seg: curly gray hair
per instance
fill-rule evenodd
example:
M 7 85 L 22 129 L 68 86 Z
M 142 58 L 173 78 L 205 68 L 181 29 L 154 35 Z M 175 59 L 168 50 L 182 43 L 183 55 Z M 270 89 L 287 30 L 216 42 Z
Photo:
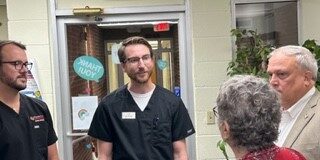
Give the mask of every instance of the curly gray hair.
M 230 127 L 230 135 L 235 145 L 244 147 L 249 151 L 259 150 L 268 146 L 272 145 L 275 140 L 277 140 L 278 134 L 278 129 L 281 117 L 280 105 L 277 92 L 271 87 L 269 85 L 266 80 L 249 75 L 237 75 L 232 77 L 224 83 L 222 85 L 217 98 L 218 120 L 220 123 L 226 121 Z

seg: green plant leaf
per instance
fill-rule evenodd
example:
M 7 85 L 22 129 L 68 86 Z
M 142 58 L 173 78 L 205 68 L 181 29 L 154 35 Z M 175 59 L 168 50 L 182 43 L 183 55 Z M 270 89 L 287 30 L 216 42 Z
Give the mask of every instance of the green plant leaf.
M 217 146 L 222 152 L 226 159 L 227 160 L 229 160 L 229 158 L 226 151 L 226 145 L 227 145 L 225 141 L 224 140 L 220 140 L 219 142 L 218 140 Z
M 259 76 L 262 75 L 267 75 L 266 72 L 267 57 L 272 50 L 272 46 L 271 45 L 267 45 L 262 39 L 260 35 L 258 35 L 256 31 L 250 30 L 237 29 L 233 29 L 231 30 L 232 36 L 236 36 L 236 42 L 235 44 L 237 45 L 235 59 L 231 61 L 228 65 L 227 70 L 227 75 L 231 76 L 237 74 L 251 74 Z

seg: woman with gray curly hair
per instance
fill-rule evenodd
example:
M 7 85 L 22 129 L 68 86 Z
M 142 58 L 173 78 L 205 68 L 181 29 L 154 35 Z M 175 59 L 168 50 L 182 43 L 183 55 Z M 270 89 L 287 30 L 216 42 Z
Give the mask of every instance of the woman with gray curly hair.
M 266 80 L 248 75 L 237 75 L 232 77 L 224 83 L 221 86 L 217 99 L 218 120 L 220 132 L 223 139 L 232 149 L 237 159 L 244 160 L 289 160 L 305 160 L 305 158 L 298 152 L 292 149 L 279 147 L 274 144 L 278 136 L 278 129 L 281 118 L 280 106 L 277 92 L 271 87 L 269 85 Z

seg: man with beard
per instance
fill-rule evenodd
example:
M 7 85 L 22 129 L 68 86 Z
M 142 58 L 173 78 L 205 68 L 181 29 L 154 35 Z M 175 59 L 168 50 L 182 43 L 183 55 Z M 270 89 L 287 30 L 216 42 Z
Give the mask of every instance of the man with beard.
M 20 94 L 19 91 L 26 88 L 27 80 L 27 72 L 32 68 L 32 63 L 28 62 L 25 50 L 26 50 L 26 46 L 17 42 L 8 40 L 4 41 L 0 41 L 0 160 L 43 160 L 47 159 L 52 160 L 58 160 L 58 155 L 56 143 L 57 137 L 53 128 L 51 116 L 46 104 L 39 100 Z
M 98 153 L 99 160 L 184 160 L 188 160 L 187 151 L 185 138 L 189 136 L 195 132 L 186 108 L 181 99 L 169 91 L 161 87 L 154 84 L 151 80 L 151 76 L 154 65 L 152 46 L 143 37 L 129 37 L 123 41 L 122 45 L 118 51 L 118 55 L 120 60 L 123 71 L 130 77 L 130 82 L 103 98 L 96 111 L 88 133 L 91 136 L 97 139 Z
M 317 62 L 314 56 L 309 50 L 303 47 L 290 45 L 288 46 L 284 46 L 277 49 L 270 53 L 270 56 L 267 71 L 270 77 L 269 80 L 270 84 L 279 92 L 282 111 L 282 116 L 279 128 L 279 136 L 276 145 L 293 148 L 301 153 L 309 160 L 320 160 L 320 123 L 320 93 L 315 87 L 316 79 L 317 81 L 318 67 Z

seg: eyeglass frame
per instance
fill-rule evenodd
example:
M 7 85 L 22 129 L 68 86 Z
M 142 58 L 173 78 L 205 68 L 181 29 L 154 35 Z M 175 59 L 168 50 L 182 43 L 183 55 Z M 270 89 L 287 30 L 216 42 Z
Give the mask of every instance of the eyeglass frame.
M 217 106 L 213 107 L 213 112 L 214 116 L 218 118 Z
M 152 58 L 151 54 L 146 54 L 141 57 L 134 57 L 126 58 L 124 61 L 124 63 L 130 62 L 128 63 L 132 64 L 139 64 L 140 60 L 143 59 L 141 60 L 145 63 L 150 60 L 152 59 Z
M 23 65 L 29 72 L 32 68 L 33 64 L 32 62 L 24 62 L 24 63 L 21 61 L 1 61 L 0 63 L 6 64 L 10 64 L 14 66 L 16 70 L 20 70 L 23 69 Z M 20 67 L 17 67 L 18 66 Z

